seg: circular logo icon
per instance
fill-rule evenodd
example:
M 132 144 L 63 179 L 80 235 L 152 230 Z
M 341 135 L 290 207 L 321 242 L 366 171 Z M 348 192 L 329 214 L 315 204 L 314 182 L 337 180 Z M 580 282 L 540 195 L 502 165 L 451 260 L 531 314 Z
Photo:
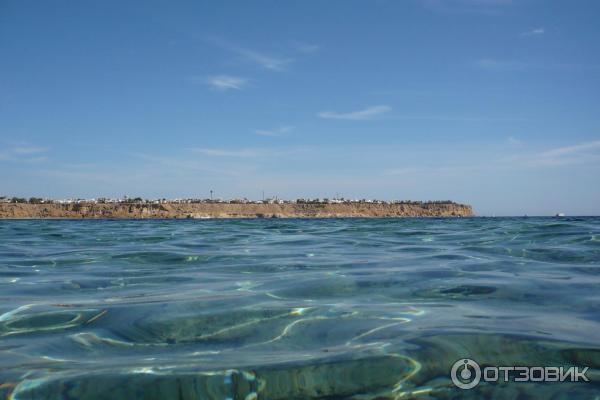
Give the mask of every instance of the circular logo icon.
M 453 384 L 459 388 L 464 390 L 471 389 L 477 386 L 481 379 L 481 370 L 477 362 L 471 359 L 460 359 L 453 364 L 451 371 L 451 377 Z

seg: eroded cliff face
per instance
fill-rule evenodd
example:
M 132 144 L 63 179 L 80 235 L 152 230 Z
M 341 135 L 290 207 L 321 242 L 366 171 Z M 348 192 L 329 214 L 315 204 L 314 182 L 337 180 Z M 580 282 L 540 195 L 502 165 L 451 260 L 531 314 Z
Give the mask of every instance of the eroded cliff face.
M 469 217 L 474 215 L 471 206 L 453 203 L 441 204 L 371 204 L 367 203 L 353 204 L 206 204 L 179 204 L 175 203 L 159 204 L 103 204 L 83 203 L 81 204 L 0 204 L 0 218 L 10 219 L 23 218 L 87 218 L 91 219 L 106 218 L 140 219 L 149 218 L 323 218 L 346 217 Z

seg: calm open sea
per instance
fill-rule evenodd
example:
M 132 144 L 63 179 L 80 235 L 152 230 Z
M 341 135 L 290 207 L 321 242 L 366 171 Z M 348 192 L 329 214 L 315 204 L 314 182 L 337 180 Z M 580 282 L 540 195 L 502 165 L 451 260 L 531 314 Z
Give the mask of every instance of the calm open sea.
M 25 399 L 302 399 L 306 398 L 355 399 L 488 397 L 511 398 L 593 398 L 600 395 L 600 218 L 475 218 L 463 219 L 204 220 L 176 221 L 0 221 L 0 398 Z M 483 366 L 587 366 L 589 382 L 547 383 L 481 383 L 471 391 L 454 387 L 449 372 L 455 361 L 468 357 Z

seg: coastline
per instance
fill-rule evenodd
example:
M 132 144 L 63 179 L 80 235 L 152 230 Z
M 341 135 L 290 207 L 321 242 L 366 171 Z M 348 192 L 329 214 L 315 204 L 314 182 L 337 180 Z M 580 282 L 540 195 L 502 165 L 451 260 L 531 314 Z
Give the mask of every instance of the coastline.
M 8 203 L 0 205 L 0 219 L 204 219 L 253 218 L 390 218 L 413 217 L 472 217 L 474 214 L 471 206 L 457 203 L 419 203 L 411 204 L 405 203 L 395 204 L 391 203 L 381 204 L 362 203 L 354 204 L 328 204 L 324 203 L 308 204 L 240 204 L 218 203 L 194 203 L 190 204 L 172 203 L 153 204 L 141 203 L 100 204 L 92 203 L 62 204 L 35 204 Z

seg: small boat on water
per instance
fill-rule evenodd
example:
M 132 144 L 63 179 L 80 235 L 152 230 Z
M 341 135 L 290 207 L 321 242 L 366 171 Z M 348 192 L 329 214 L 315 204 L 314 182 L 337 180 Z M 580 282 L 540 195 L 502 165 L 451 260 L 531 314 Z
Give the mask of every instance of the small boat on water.
M 554 216 L 557 217 L 565 217 L 565 214 L 563 213 L 558 213 Z

